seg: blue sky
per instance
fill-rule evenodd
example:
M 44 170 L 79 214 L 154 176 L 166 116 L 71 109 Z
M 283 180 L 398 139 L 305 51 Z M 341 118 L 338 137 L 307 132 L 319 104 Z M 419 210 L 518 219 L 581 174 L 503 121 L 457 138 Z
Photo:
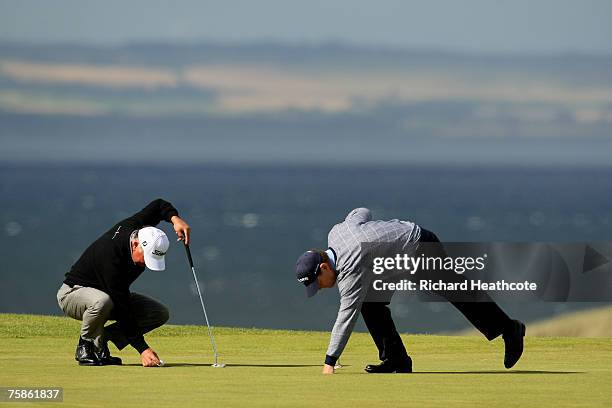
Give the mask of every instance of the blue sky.
M 481 53 L 497 52 L 554 53 L 565 52 L 612 53 L 612 0 L 515 0 L 501 1 L 489 0 L 371 1 L 347 0 L 259 0 L 247 1 L 233 0 L 213 1 L 177 0 L 171 1 L 149 0 L 115 1 L 56 0 L 52 1 L 22 0 L 0 0 L 0 40 L 42 43 L 66 42 L 114 44 L 136 41 L 206 41 L 241 42 L 272 41 L 291 43 L 316 43 L 335 41 L 358 45 L 465 51 Z

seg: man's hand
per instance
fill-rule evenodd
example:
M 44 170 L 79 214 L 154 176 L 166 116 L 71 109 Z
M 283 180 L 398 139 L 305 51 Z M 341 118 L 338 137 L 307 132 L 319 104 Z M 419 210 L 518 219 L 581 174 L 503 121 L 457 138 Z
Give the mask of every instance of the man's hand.
M 160 360 L 158 356 L 155 351 L 150 348 L 145 349 L 141 354 L 141 358 L 142 366 L 145 367 L 155 367 L 159 366 L 160 362 Z
M 182 240 L 187 246 L 189 243 L 190 227 L 184 220 L 177 216 L 172 216 L 171 220 L 174 229 L 178 237 L 178 241 Z
M 322 374 L 334 374 L 334 366 L 326 364 L 325 364 L 323 368 Z

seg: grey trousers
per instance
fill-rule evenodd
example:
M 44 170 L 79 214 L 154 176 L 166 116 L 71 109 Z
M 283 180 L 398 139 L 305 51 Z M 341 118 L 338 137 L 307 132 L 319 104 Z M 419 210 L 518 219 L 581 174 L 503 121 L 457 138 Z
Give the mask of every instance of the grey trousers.
M 81 334 L 82 339 L 93 341 L 96 347 L 100 347 L 104 341 L 111 341 L 120 351 L 129 344 L 127 337 L 121 329 L 120 325 L 116 322 L 105 327 L 106 321 L 115 320 L 113 314 L 113 303 L 110 297 L 104 292 L 95 288 L 78 286 L 71 287 L 63 283 L 57 293 L 58 303 L 62 311 L 69 317 L 82 321 Z M 143 334 L 163 325 L 169 318 L 169 311 L 163 304 L 149 297 L 135 293 L 131 293 L 130 300 L 130 308 L 138 326 L 139 331 Z

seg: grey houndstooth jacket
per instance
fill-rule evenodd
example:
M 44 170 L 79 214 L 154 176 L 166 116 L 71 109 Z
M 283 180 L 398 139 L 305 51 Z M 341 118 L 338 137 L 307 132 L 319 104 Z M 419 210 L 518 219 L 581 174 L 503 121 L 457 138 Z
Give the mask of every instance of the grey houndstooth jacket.
M 361 248 L 361 243 L 394 243 L 390 246 L 399 253 L 404 253 L 416 251 L 421 230 L 419 226 L 411 222 L 398 220 L 380 221 L 372 221 L 371 211 L 366 208 L 356 208 L 349 213 L 343 222 L 335 225 L 328 234 L 328 246 L 334 250 L 337 256 L 336 263 L 336 269 L 338 273 L 337 283 L 341 298 L 338 314 L 331 335 L 327 355 L 336 358 L 340 356 L 344 349 L 352 332 L 369 286 L 369 274 L 364 271 L 361 264 L 364 257 Z

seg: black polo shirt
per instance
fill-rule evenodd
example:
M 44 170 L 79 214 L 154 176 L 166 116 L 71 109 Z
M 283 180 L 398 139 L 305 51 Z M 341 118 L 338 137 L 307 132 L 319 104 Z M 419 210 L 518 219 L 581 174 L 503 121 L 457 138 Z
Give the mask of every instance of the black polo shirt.
M 130 308 L 130 286 L 146 268 L 135 265 L 131 257 L 130 236 L 132 232 L 146 226 L 156 226 L 160 221 L 164 220 L 169 222 L 172 217 L 178 214 L 177 210 L 168 202 L 161 199 L 153 201 L 138 213 L 119 222 L 101 236 L 88 247 L 66 275 L 64 282 L 70 286 L 76 285 L 95 288 L 107 293 L 113 301 L 113 315 L 117 320 L 132 346 L 140 353 L 145 350 L 148 346 L 133 317 Z

